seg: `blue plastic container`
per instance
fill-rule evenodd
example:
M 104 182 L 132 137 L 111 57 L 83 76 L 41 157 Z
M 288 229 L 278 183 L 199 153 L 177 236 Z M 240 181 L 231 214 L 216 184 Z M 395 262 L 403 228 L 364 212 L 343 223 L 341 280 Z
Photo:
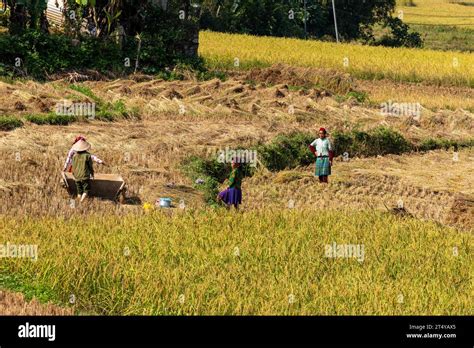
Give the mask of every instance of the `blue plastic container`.
M 159 203 L 160 207 L 163 208 L 170 208 L 171 206 L 171 198 L 160 198 Z

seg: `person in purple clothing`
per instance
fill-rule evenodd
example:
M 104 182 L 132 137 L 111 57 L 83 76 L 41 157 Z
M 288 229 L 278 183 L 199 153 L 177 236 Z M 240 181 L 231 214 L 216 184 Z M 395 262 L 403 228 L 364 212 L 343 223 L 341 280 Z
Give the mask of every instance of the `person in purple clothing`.
M 228 179 L 229 183 L 228 188 L 218 194 L 217 201 L 225 203 L 229 207 L 233 205 L 237 210 L 239 205 L 242 201 L 242 194 L 241 185 L 243 177 L 243 172 L 241 166 L 242 165 L 234 160 L 232 162 L 232 171 Z

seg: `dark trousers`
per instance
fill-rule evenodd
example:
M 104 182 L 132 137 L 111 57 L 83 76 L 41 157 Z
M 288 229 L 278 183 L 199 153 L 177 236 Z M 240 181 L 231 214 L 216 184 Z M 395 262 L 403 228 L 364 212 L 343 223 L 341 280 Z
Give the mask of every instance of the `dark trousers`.
M 90 188 L 90 180 L 88 179 L 86 180 L 76 180 L 76 186 L 78 195 L 82 195 L 84 193 L 89 194 Z
M 319 181 L 324 183 L 328 183 L 328 176 L 319 176 L 318 179 L 319 177 Z

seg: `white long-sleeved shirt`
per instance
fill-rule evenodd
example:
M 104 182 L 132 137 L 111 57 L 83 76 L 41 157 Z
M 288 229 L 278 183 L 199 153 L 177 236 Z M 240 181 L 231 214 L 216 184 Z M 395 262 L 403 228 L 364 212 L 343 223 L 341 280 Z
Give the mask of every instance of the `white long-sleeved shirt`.
M 329 152 L 333 150 L 332 145 L 329 139 L 327 138 L 322 139 L 320 138 L 316 138 L 311 144 L 311 146 L 314 146 L 316 150 L 317 156 L 329 156 Z
M 66 171 L 71 167 L 72 163 L 73 156 L 76 154 L 76 151 L 72 149 L 70 149 L 63 168 L 63 171 Z M 103 161 L 95 155 L 91 154 L 91 159 L 95 162 L 101 164 L 103 163 Z

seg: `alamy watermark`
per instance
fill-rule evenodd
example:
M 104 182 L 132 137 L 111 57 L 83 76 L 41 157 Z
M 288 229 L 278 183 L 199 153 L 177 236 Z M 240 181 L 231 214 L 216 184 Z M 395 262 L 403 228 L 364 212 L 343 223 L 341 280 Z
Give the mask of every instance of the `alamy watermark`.
M 363 244 L 337 244 L 335 241 L 331 244 L 327 244 L 325 247 L 325 256 L 329 258 L 356 258 L 359 262 L 363 262 L 365 257 L 364 246 Z
M 38 245 L 20 244 L 12 244 L 8 242 L 5 244 L 0 244 L 0 258 L 29 258 L 37 262 L 38 254 Z
M 241 164 L 248 164 L 252 167 L 256 167 L 257 163 L 257 150 L 241 149 L 231 149 L 227 147 L 223 150 L 218 150 L 217 155 L 217 161 L 220 163 L 230 163 L 234 161 Z
M 46 325 L 31 324 L 27 321 L 24 325 L 19 325 L 18 330 L 18 338 L 45 338 L 49 341 L 55 341 L 56 334 L 56 328 L 54 324 L 48 325 L 44 324 Z
M 95 117 L 96 104 L 87 102 L 71 103 L 65 100 L 56 104 L 55 111 L 57 115 L 74 116 L 79 117 L 81 116 L 86 117 L 89 119 L 94 119 Z
M 419 119 L 421 115 L 421 103 L 401 103 L 393 102 L 390 100 L 380 104 L 381 110 L 381 114 L 385 116 L 403 116 L 412 117 L 415 119 Z

